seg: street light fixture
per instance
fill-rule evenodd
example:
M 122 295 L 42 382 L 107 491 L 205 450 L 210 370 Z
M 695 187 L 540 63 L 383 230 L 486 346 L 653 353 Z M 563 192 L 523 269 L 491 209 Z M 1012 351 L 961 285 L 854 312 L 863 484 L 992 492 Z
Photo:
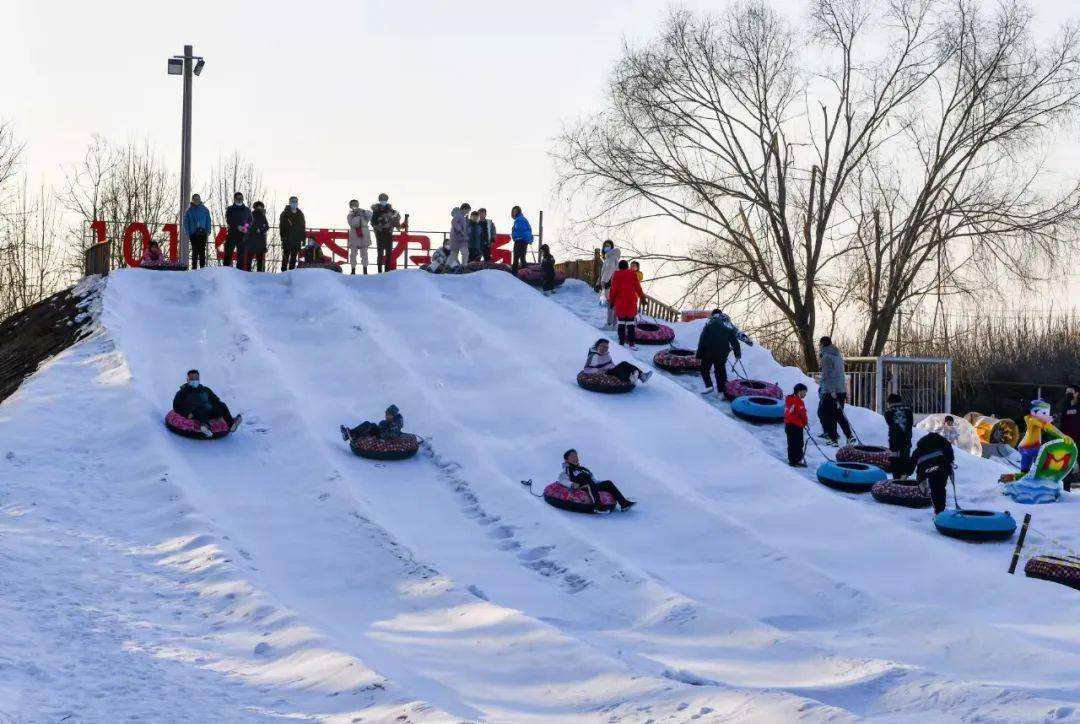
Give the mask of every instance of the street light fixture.
M 187 266 L 190 262 L 190 246 L 189 239 L 183 224 L 183 218 L 191 192 L 191 162 L 192 74 L 196 76 L 200 75 L 205 65 L 203 57 L 193 55 L 193 46 L 185 44 L 183 55 L 175 56 L 168 59 L 168 75 L 183 75 L 182 137 L 181 142 L 181 158 L 180 221 L 179 225 L 180 235 L 180 252 L 182 262 Z M 193 68 L 193 61 L 197 61 Z

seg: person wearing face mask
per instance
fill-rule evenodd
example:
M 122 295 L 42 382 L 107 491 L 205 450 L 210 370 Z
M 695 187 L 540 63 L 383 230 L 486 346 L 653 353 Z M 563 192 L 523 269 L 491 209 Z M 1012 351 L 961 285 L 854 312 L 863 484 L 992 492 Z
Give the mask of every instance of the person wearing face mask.
M 622 251 L 615 247 L 614 242 L 610 240 L 605 240 L 602 245 L 601 253 L 602 257 L 602 265 L 596 289 L 606 303 L 611 285 L 611 278 L 618 269 Z M 604 329 L 614 329 L 616 325 L 616 319 L 614 306 L 607 302 L 607 322 Z
M 1076 384 L 1067 385 L 1064 404 L 1059 418 L 1060 422 L 1059 429 L 1065 435 L 1075 440 L 1080 440 L 1080 385 Z M 1074 483 L 1080 483 L 1080 464 L 1074 466 L 1070 473 L 1063 482 L 1063 486 L 1066 492 L 1070 492 Z
M 401 215 L 390 205 L 388 194 L 380 193 L 378 199 L 378 203 L 371 206 L 371 217 L 370 222 L 375 234 L 375 238 L 377 249 L 377 271 L 381 273 L 390 269 L 391 256 L 394 230 L 401 227 Z
M 282 272 L 296 268 L 299 252 L 306 239 L 306 225 L 303 212 L 299 209 L 297 197 L 291 196 L 288 204 L 279 217 L 279 233 L 283 249 L 281 269 Z
M 442 244 L 431 256 L 431 261 L 429 267 L 430 272 L 438 274 L 446 273 L 454 271 L 458 268 L 456 264 L 452 259 L 449 247 L 449 241 L 444 239 Z
M 368 252 L 371 242 L 369 223 L 372 217 L 371 212 L 361 208 L 358 200 L 354 199 L 349 202 L 350 210 L 347 217 L 348 231 L 349 262 L 351 266 L 351 273 L 356 274 L 356 263 L 357 251 L 360 252 L 363 274 L 368 274 Z
M 485 225 L 480 222 L 478 211 L 472 211 L 469 216 L 467 232 L 468 238 L 468 262 L 480 261 L 482 254 L 481 250 L 483 246 L 487 230 Z
M 484 227 L 485 232 L 482 238 L 481 257 L 484 262 L 488 262 L 492 261 L 492 250 L 496 237 L 496 229 L 495 224 L 491 220 L 487 218 L 487 212 L 485 208 L 480 208 L 477 212 L 479 221 Z
M 464 266 L 468 261 L 468 217 L 471 207 L 468 203 L 463 203 L 460 207 L 456 207 L 451 210 L 451 224 L 449 236 L 451 255 L 456 265 Z
M 183 218 L 184 231 L 189 238 L 191 249 L 191 269 L 204 268 L 206 264 L 206 246 L 212 223 L 210 212 L 203 204 L 199 194 L 193 194 L 189 208 L 185 212 Z
M 244 245 L 246 236 L 253 219 L 251 210 L 244 202 L 244 197 L 242 193 L 236 191 L 233 198 L 233 203 L 226 211 L 227 236 L 224 247 L 224 266 L 232 266 L 234 253 L 236 254 L 238 268 L 244 269 L 245 253 Z
M 520 206 L 514 206 L 511 211 L 511 216 L 514 221 L 511 232 L 511 238 L 513 242 L 513 249 L 512 268 L 514 273 L 527 264 L 526 253 L 533 240 L 533 235 L 530 223 L 524 215 Z
M 263 272 L 265 268 L 265 257 L 267 249 L 267 235 L 270 227 L 263 202 L 257 200 L 252 207 L 252 221 L 245 239 L 245 250 L 244 269 L 251 272 L 253 261 L 256 265 L 258 272 Z
M 209 426 L 211 420 L 222 418 L 229 427 L 230 431 L 235 431 L 242 421 L 242 415 L 232 416 L 226 404 L 209 388 L 201 385 L 199 370 L 193 369 L 187 372 L 187 379 L 174 396 L 173 409 L 176 413 L 200 424 L 199 430 L 208 439 L 214 435 Z

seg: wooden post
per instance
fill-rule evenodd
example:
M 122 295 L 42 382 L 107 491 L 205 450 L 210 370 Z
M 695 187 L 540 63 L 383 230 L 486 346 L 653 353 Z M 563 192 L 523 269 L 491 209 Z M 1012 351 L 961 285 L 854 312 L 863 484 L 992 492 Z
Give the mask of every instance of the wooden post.
M 601 253 L 599 249 L 594 249 L 592 274 L 592 278 L 590 280 L 591 285 L 595 287 L 599 283 L 602 264 Z
M 1021 530 L 1014 551 L 1008 571 L 1010 575 L 1014 573 L 1019 560 L 1020 553 L 1024 543 L 1031 519 L 1031 514 L 1027 513 L 1024 518 Z

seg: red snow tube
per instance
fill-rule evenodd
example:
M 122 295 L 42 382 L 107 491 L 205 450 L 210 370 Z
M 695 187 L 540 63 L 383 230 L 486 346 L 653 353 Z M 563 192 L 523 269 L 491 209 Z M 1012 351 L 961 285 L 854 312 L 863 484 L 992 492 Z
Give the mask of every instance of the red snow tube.
M 888 480 L 874 484 L 870 490 L 875 500 L 882 503 L 913 508 L 926 508 L 932 505 L 931 498 L 920 491 L 916 480 L 908 479 Z
M 744 379 L 729 379 L 725 386 L 725 396 L 730 400 L 746 396 L 769 397 L 775 399 L 784 399 L 783 391 L 778 385 L 758 380 Z
M 376 436 L 365 436 L 353 439 L 350 444 L 352 451 L 358 456 L 370 459 L 381 460 L 403 460 L 416 455 L 419 449 L 419 440 L 415 434 L 402 433 L 396 437 L 388 440 L 384 440 Z
M 543 286 L 542 272 L 540 266 L 533 264 L 520 268 L 517 273 L 518 279 L 532 286 Z M 566 278 L 565 273 L 557 269 L 555 273 L 554 286 L 560 286 L 565 282 Z
M 655 345 L 670 344 L 675 338 L 675 331 L 670 326 L 654 323 L 642 322 L 635 325 L 635 337 L 636 343 L 647 345 Z
M 179 260 L 174 261 L 170 260 L 164 260 L 159 262 L 147 261 L 141 263 L 138 268 L 150 270 L 169 271 L 188 271 L 188 266 Z
M 590 514 L 598 511 L 592 500 L 587 489 L 578 489 L 572 490 L 558 482 L 553 482 L 544 489 L 543 495 L 545 502 L 557 508 L 573 512 Z M 613 496 L 606 492 L 600 492 L 601 504 L 599 509 L 605 511 L 613 511 L 617 503 Z
M 1076 589 L 1080 591 L 1080 558 L 1071 556 L 1063 557 L 1048 555 L 1039 555 L 1029 559 L 1024 567 L 1025 574 L 1029 577 L 1050 581 Z
M 891 466 L 891 454 L 888 448 L 870 445 L 857 444 L 844 446 L 837 451 L 836 462 L 859 462 L 874 465 L 887 471 Z
M 495 262 L 475 261 L 467 263 L 466 267 L 466 272 L 472 272 L 484 270 L 497 270 L 512 273 L 512 267 L 507 264 Z M 558 273 L 555 278 L 558 279 Z
M 208 438 L 201 432 L 197 421 L 190 420 L 171 409 L 165 418 L 165 425 L 172 432 L 182 436 L 201 440 L 222 438 L 230 433 L 229 427 L 223 418 L 215 418 L 208 423 L 213 434 L 213 438 Z
M 678 348 L 671 348 L 655 353 L 653 360 L 653 364 L 658 367 L 674 374 L 690 374 L 699 373 L 701 368 L 701 360 L 696 357 L 696 351 Z
M 577 382 L 579 386 L 586 390 L 600 393 L 615 394 L 631 392 L 634 388 L 633 382 L 626 382 L 614 376 L 605 374 L 587 374 L 583 371 L 577 375 Z
M 310 263 L 301 261 L 297 264 L 297 269 L 327 269 L 336 272 L 341 273 L 342 271 L 341 265 L 336 262 L 331 261 L 313 262 Z

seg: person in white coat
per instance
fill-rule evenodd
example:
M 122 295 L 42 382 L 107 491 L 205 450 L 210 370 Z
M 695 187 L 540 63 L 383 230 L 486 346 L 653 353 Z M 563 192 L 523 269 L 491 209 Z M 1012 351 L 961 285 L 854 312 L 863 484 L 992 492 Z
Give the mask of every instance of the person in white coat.
M 349 202 L 350 210 L 347 217 L 349 258 L 352 274 L 356 273 L 357 252 L 359 251 L 363 273 L 368 275 L 368 253 L 371 243 L 370 221 L 372 215 L 370 211 L 361 208 L 358 200 L 354 199 Z
M 602 264 L 599 281 L 597 285 L 596 290 L 606 302 L 608 307 L 606 329 L 614 329 L 616 323 L 614 307 L 608 299 L 608 291 L 611 285 L 611 278 L 618 269 L 621 253 L 612 240 L 604 240 L 601 251 L 602 257 Z
M 460 206 L 451 210 L 451 226 L 449 236 L 449 247 L 454 266 L 463 266 L 468 263 L 468 216 L 471 210 L 471 204 L 464 203 Z
M 430 272 L 438 274 L 452 272 L 460 268 L 456 260 L 452 258 L 448 240 L 444 240 L 442 246 L 437 249 L 431 256 L 431 261 L 429 267 Z

